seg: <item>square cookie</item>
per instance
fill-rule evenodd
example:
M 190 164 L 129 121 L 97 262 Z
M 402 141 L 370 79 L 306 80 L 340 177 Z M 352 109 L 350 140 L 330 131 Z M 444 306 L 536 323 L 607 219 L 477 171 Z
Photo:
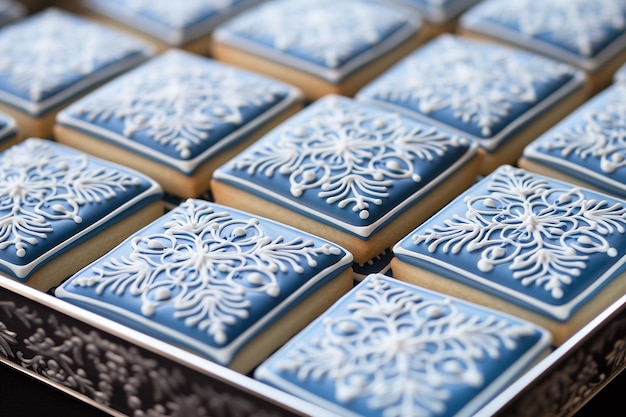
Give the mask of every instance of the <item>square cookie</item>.
M 339 96 L 329 96 L 314 103 L 272 131 L 252 146 L 215 171 L 212 188 L 216 202 L 266 216 L 328 239 L 348 249 L 354 256 L 356 262 L 367 262 L 395 243 L 410 230 L 475 181 L 482 162 L 476 145 L 462 138 L 411 119 Z
M 469 40 L 449 35 L 443 35 L 426 44 L 389 70 L 358 93 L 357 99 L 408 114 L 428 123 L 445 128 L 465 137 L 475 140 L 486 153 L 483 173 L 489 173 L 502 164 L 515 162 L 529 142 L 584 101 L 587 95 L 583 73 L 570 66 L 532 54 L 497 45 Z
M 10 116 L 4 113 L 0 112 L 0 151 L 4 150 L 17 143 L 20 138 L 16 123 L 14 119 Z
M 51 137 L 55 114 L 69 102 L 104 81 L 134 66 L 147 58 L 153 52 L 145 43 L 57 9 L 48 9 L 40 13 L 19 21 L 0 30 L 0 110 L 15 118 L 24 137 Z
M 29 139 L 0 153 L 0 271 L 35 288 L 47 290 L 99 257 L 134 232 L 162 214 L 163 209 L 161 188 L 153 181 L 134 171 L 86 155 L 51 141 L 36 139 Z
M 483 405 L 514 381 L 549 349 L 549 334 L 539 327 L 497 312 L 409 285 L 381 275 L 371 275 L 258 368 L 255 373 L 255 378 L 328 409 L 336 415 L 382 417 L 388 416 L 457 417 L 474 415 Z
M 216 362 L 244 373 L 248 372 L 294 334 L 320 314 L 352 286 L 351 255 L 341 248 L 328 242 L 281 224 L 201 200 L 190 199 L 134 235 L 108 254 L 79 272 L 55 290 L 58 297 L 148 334 L 202 354 Z
M 162 0 L 87 0 L 83 2 L 87 10 L 93 11 L 112 20 L 120 29 L 131 31 L 138 35 L 143 35 L 160 50 L 164 50 L 170 47 L 176 47 L 205 55 L 209 53 L 210 49 L 211 32 L 216 26 L 247 7 L 260 1 L 258 0 L 186 0 L 182 1 Z
M 176 50 L 172 50 L 123 75 L 78 101 L 58 115 L 55 135 L 58 141 L 93 154 L 134 168 L 157 180 L 166 192 L 182 198 L 196 197 L 208 190 L 213 170 L 249 145 L 275 124 L 300 109 L 302 100 L 300 92 L 293 87 L 222 64 L 207 58 Z
M 552 129 L 526 147 L 522 156 L 518 163 L 520 167 L 540 174 L 589 187 L 626 199 L 626 85 L 617 83 L 605 90 L 562 121 Z
M 471 36 L 478 36 L 509 43 L 564 61 L 583 69 L 588 73 L 594 91 L 602 88 L 608 84 L 617 67 L 626 60 L 626 3 L 622 0 L 553 0 L 549 1 L 523 0 L 510 1 L 504 0 L 486 0 L 471 9 L 462 16 L 459 24 L 461 33 Z
M 398 59 L 416 47 L 421 41 L 421 19 L 417 13 L 394 4 L 378 0 L 271 0 L 246 11 L 217 28 L 213 37 L 213 53 L 217 59 L 279 78 L 301 88 L 308 99 L 313 100 L 328 94 L 351 95 Z
M 396 278 L 507 312 L 536 323 L 551 331 L 555 344 L 559 345 L 581 328 L 600 312 L 626 292 L 625 262 L 626 258 L 626 202 L 509 166 L 503 166 L 481 181 L 403 239 L 394 248 L 393 273 Z

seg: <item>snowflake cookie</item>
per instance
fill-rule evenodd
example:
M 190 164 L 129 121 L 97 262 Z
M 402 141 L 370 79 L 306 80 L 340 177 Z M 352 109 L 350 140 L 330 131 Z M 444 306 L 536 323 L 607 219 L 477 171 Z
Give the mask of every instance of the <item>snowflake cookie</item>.
M 127 240 L 113 251 L 75 275 L 56 290 L 57 296 L 159 338 L 187 348 L 240 371 L 247 372 L 288 338 L 325 309 L 352 286 L 351 255 L 339 247 L 313 236 L 271 221 L 201 200 L 190 199 Z
M 49 9 L 29 17 L 6 27 L 0 31 L 0 110 L 12 115 L 17 121 L 25 136 L 50 137 L 55 114 L 61 106 L 103 81 L 124 71 L 146 59 L 153 52 L 145 43 L 74 15 L 55 9 Z
M 487 152 L 484 171 L 487 173 L 503 163 L 514 162 L 528 142 L 536 137 L 536 131 L 558 115 L 564 114 L 584 100 L 584 77 L 581 72 L 568 65 L 535 55 L 496 45 L 468 40 L 449 35 L 442 35 L 414 52 L 358 93 L 357 99 L 390 108 L 456 132 L 474 140 Z
M 572 64 L 591 73 L 595 73 L 608 68 L 608 81 L 612 72 L 626 57 L 626 0 L 553 0 L 549 1 L 517 0 L 513 2 L 505 0 L 487 0 L 474 7 L 463 16 L 460 23 L 463 30 L 497 39 L 535 51 Z
M 419 42 L 421 20 L 418 13 L 381 0 L 270 0 L 247 11 L 218 27 L 214 33 L 213 42 L 214 55 L 221 60 L 276 76 L 301 88 L 310 100 L 332 93 L 350 95 L 397 59 L 416 47 Z
M 626 202 L 512 167 L 504 166 L 481 181 L 403 239 L 394 248 L 395 258 L 391 266 L 397 278 L 506 311 L 535 322 L 552 331 L 556 344 L 561 343 L 626 291 L 626 279 L 623 275 L 626 258 Z
M 120 22 L 132 29 L 142 32 L 164 43 L 164 46 L 189 47 L 190 42 L 196 41 L 209 35 L 216 25 L 224 21 L 244 8 L 260 0 L 186 0 L 182 1 L 162 0 L 86 0 L 85 6 L 116 21 Z M 201 39 L 205 43 L 204 51 L 208 52 L 210 39 Z
M 151 221 L 162 213 L 161 189 L 155 182 L 136 172 L 89 156 L 53 142 L 39 139 L 29 139 L 0 153 L 0 271 L 35 287 L 47 290 L 104 253 L 139 228 Z
M 520 167 L 545 175 L 601 190 L 626 199 L 626 85 L 618 82 L 601 93 L 527 147 L 519 163 Z
M 370 275 L 330 309 L 259 367 L 255 373 L 256 378 L 324 407 L 341 416 L 402 417 L 425 417 L 470 416 L 518 377 L 549 348 L 549 335 L 541 328 L 509 316 L 400 282 L 382 275 Z
M 58 115 L 55 133 L 58 141 L 142 171 L 159 182 L 167 192 L 180 197 L 197 197 L 208 189 L 212 171 L 252 142 L 279 120 L 301 106 L 301 96 L 298 90 L 284 84 L 222 64 L 207 58 L 176 50 L 172 50 L 121 76 L 70 106 Z
M 477 176 L 481 163 L 476 145 L 462 138 L 405 117 L 338 96 L 329 96 L 314 103 L 268 134 L 249 148 L 215 171 L 212 189 L 217 202 L 260 214 L 324 237 L 345 247 L 353 253 L 356 262 L 366 262 L 392 245 L 406 233 L 407 228 L 413 227 L 446 202 L 446 196 L 452 196 L 469 186 Z

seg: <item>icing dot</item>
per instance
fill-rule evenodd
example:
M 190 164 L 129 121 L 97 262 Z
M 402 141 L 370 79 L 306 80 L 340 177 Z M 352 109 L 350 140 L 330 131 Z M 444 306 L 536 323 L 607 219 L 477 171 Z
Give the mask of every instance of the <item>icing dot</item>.
M 493 264 L 487 260 L 481 259 L 477 264 L 478 269 L 483 272 L 489 272 L 493 270 Z
M 303 192 L 302 188 L 298 186 L 295 186 L 291 188 L 291 192 L 293 196 L 298 197 L 300 197 L 303 193 Z
M 607 254 L 609 257 L 613 257 L 617 256 L 617 250 L 614 248 L 609 248 L 608 252 L 607 250 Z
M 317 177 L 314 171 L 312 170 L 308 170 L 303 173 L 303 178 L 306 182 L 310 182 L 314 181 Z
M 274 297 L 275 297 L 279 296 L 280 290 L 281 289 L 277 286 L 279 285 L 271 285 L 267 288 L 266 292 L 269 296 Z
M 496 202 L 492 199 L 491 198 L 487 198 L 486 200 L 485 198 L 484 205 L 487 207 L 492 208 L 496 208 L 497 206 Z
M 359 212 L 359 217 L 364 220 L 368 218 L 369 218 L 370 213 L 366 210 L 363 210 Z
M 495 258 L 499 258 L 504 256 L 506 253 L 506 252 L 503 248 L 499 247 L 493 250 L 493 254 Z
M 213 111 L 216 116 L 222 117 L 226 115 L 227 114 L 225 109 L 221 107 L 216 107 Z
M 189 158 L 191 154 L 189 150 L 190 149 L 183 149 L 180 153 L 183 158 Z
M 412 176 L 412 180 L 415 182 L 420 182 L 422 180 L 421 176 L 417 174 L 413 174 Z
M 155 299 L 159 301 L 161 301 L 167 299 L 171 297 L 171 293 L 168 289 L 164 288 L 159 288 L 155 293 Z
M 384 120 L 380 119 L 375 119 L 373 122 L 374 127 L 377 128 L 384 128 L 388 125 L 387 124 Z
M 577 239 L 578 243 L 585 245 L 590 245 L 594 242 L 587 236 L 582 236 Z
M 152 316 L 155 312 L 155 307 L 153 304 L 149 303 L 147 304 L 142 305 L 141 310 L 141 311 L 144 316 Z
M 156 240 L 152 240 L 148 242 L 148 248 L 153 249 L 160 249 L 164 248 L 164 245 L 160 242 Z
M 397 161 L 388 161 L 386 164 L 387 169 L 391 170 L 400 171 L 401 171 L 402 168 L 401 167 Z
M 69 165 L 65 162 L 59 162 L 57 165 L 57 169 L 60 170 L 65 170 L 69 168 Z
M 455 361 L 449 361 L 444 364 L 443 369 L 445 372 L 453 374 L 459 374 L 463 372 L 463 368 L 460 363 L 459 363 Z
M 305 137 L 306 135 L 307 134 L 305 129 L 303 128 L 295 128 L 293 132 L 295 136 L 300 137 Z
M 342 322 L 337 325 L 337 327 L 341 333 L 352 334 L 357 332 L 357 325 L 356 327 L 353 323 L 347 322 Z
M 427 308 L 425 312 L 428 317 L 434 319 L 438 319 L 444 316 L 445 314 L 444 310 L 440 307 L 436 306 L 431 306 Z
M 233 230 L 233 236 L 236 237 L 242 237 L 246 235 L 246 230 L 242 227 L 238 227 Z
M 20 248 L 16 251 L 16 255 L 19 257 L 24 257 L 26 255 L 26 251 L 22 248 Z
M 257 285 L 259 285 L 263 284 L 263 279 L 261 275 L 262 274 L 256 273 L 252 273 L 254 274 L 250 274 L 247 279 L 249 283 Z
M 75 223 L 82 223 L 82 218 L 79 216 L 75 216 L 74 219 L 73 219 Z
M 52 210 L 59 213 L 66 213 L 67 211 L 67 209 L 63 206 L 60 204 L 55 204 L 52 206 Z

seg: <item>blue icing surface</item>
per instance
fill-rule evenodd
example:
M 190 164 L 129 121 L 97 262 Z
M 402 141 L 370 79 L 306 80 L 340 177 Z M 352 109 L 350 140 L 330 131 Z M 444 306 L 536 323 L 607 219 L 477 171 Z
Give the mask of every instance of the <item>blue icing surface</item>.
M 463 25 L 496 37 L 503 36 L 502 28 L 518 35 L 506 34 L 507 40 L 524 45 L 545 45 L 565 51 L 579 57 L 586 58 L 595 57 L 619 38 L 626 33 L 626 4 L 621 0 L 598 1 L 594 0 L 561 0 L 545 2 L 530 0 L 511 2 L 504 0 L 488 0 L 471 9 L 464 17 Z
M 2 241 L 0 252 L 0 269 L 20 279 L 27 279 L 30 274 L 45 262 L 49 251 L 61 245 L 60 254 L 69 248 L 65 243 L 71 238 L 79 237 L 73 245 L 81 243 L 88 228 L 102 221 L 104 217 L 119 209 L 115 222 L 161 197 L 158 185 L 142 175 L 85 155 L 52 142 L 34 139 L 30 139 L 0 154 L 0 217 L 2 221 Z M 21 276 L 18 269 L 40 259 L 45 259 L 25 272 L 25 276 Z M 97 227 L 106 227 L 110 221 Z
M 170 0 L 87 0 L 87 6 L 97 11 L 152 35 L 173 45 L 180 45 L 199 37 L 208 34 L 218 23 L 227 18 L 247 3 L 254 3 L 259 0 L 231 0 L 218 2 L 209 0 L 186 0 L 182 2 L 174 2 Z
M 443 35 L 417 50 L 359 92 L 357 99 L 382 104 L 463 132 L 475 138 L 480 145 L 492 151 L 540 114 L 540 105 L 574 79 L 576 72 L 570 66 L 531 54 L 500 46 Z
M 234 145 L 248 136 L 241 129 L 252 122 L 262 124 L 287 102 L 295 100 L 298 94 L 294 88 L 259 76 L 224 65 L 212 60 L 178 51 L 171 51 L 118 78 L 77 102 L 59 115 L 59 123 L 71 126 L 100 138 L 137 151 L 156 160 L 161 160 L 173 167 L 190 174 L 203 162 L 223 148 Z M 191 167 L 178 164 L 190 160 Z M 235 136 L 225 141 L 231 133 Z
M 259 367 L 255 373 L 256 378 L 329 409 L 340 415 L 365 415 L 375 417 L 389 415 L 452 416 L 457 414 L 470 415 L 522 373 L 549 345 L 549 337 L 544 330 L 515 318 L 412 286 L 381 275 L 370 275 L 324 314 Z
M 419 25 L 419 18 L 396 9 L 396 7 L 377 0 L 302 0 L 296 1 L 272 0 L 245 12 L 221 26 L 218 30 L 236 36 L 255 46 L 249 46 L 255 54 L 264 53 L 258 49 L 258 45 L 262 45 L 280 61 L 292 62 L 294 58 L 310 63 L 325 69 L 338 69 L 355 59 L 363 56 L 399 31 L 412 27 L 411 32 L 416 33 Z
M 616 83 L 595 97 L 527 147 L 524 153 L 525 158 L 565 173 L 597 188 L 624 198 L 626 197 L 626 148 L 623 143 L 626 130 L 626 86 Z
M 424 16 L 426 20 L 430 20 L 437 24 L 442 24 L 447 22 L 472 5 L 478 2 L 480 0 L 398 0 L 402 3 L 417 8 Z
M 394 247 L 395 254 L 399 259 L 493 294 L 560 321 L 565 321 L 574 313 L 600 288 L 624 271 L 624 258 L 626 254 L 626 202 L 505 166 L 480 182 L 411 233 Z M 600 287 L 588 294 L 587 289 L 600 282 Z
M 38 115 L 91 87 L 98 82 L 122 71 L 142 60 L 150 53 L 146 44 L 60 10 L 49 9 L 0 30 L 0 89 L 9 95 L 5 100 L 7 104 L 21 109 L 31 114 Z
M 263 196 L 304 214 L 344 229 L 348 232 L 367 237 L 390 220 L 388 215 L 392 209 L 400 212 L 429 192 L 427 186 L 442 180 L 453 163 L 464 163 L 466 158 L 474 155 L 476 150 L 468 141 L 398 115 L 336 96 L 331 96 L 316 102 L 274 130 L 214 173 L 214 178 L 237 186 Z
M 229 364 L 235 353 L 274 320 L 287 312 L 311 291 L 331 280 L 351 266 L 352 257 L 340 248 L 320 239 L 265 219 L 257 219 L 241 212 L 200 200 L 189 200 L 136 234 L 107 255 L 75 275 L 57 290 L 57 296 L 125 323 L 137 329 L 200 352 L 223 364 Z M 289 296 L 292 300 L 281 306 Z

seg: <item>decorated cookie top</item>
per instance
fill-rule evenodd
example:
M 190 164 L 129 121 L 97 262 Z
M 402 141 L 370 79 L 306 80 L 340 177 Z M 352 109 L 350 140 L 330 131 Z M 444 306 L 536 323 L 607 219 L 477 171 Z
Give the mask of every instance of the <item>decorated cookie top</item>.
M 18 130 L 16 122 L 13 118 L 5 113 L 0 112 L 0 147 L 3 142 L 16 136 Z
M 57 9 L 50 9 L 6 27 L 0 31 L 0 99 L 7 104 L 18 108 L 34 116 L 40 115 L 68 100 L 98 83 L 123 71 L 144 60 L 151 52 L 147 45 L 135 39 Z
M 172 50 L 120 77 L 73 104 L 58 115 L 57 122 L 74 128 L 161 162 L 190 176 L 199 166 L 222 150 L 241 141 L 264 123 L 301 99 L 299 91 L 287 85 L 219 63 L 210 59 L 176 50 Z
M 305 296 L 350 267 L 353 257 L 340 248 L 323 240 L 265 219 L 256 218 L 244 213 L 201 200 L 189 200 L 133 236 L 107 255 L 78 273 L 56 290 L 56 295 L 145 332 L 197 351 L 227 366 L 235 354 L 266 327 L 290 309 Z
M 408 118 L 337 96 L 329 96 L 314 103 L 274 130 L 214 173 L 214 178 L 259 195 L 315 219 L 335 226 L 347 232 L 366 239 L 404 210 L 422 198 L 434 187 L 476 154 L 476 146 L 464 139 Z
M 424 17 L 428 21 L 438 24 L 446 23 L 451 20 L 469 7 L 478 2 L 480 0 L 394 0 L 408 6 L 415 7 Z
M 461 25 L 471 30 L 525 47 L 571 63 L 587 70 L 593 71 L 618 54 L 626 49 L 626 0 L 553 0 L 549 1 L 521 0 L 512 2 L 504 0 L 486 0 L 469 11 L 462 17 Z
M 27 11 L 24 5 L 16 1 L 10 0 L 0 0 L 0 25 L 3 25 L 15 20 L 25 15 Z
M 435 271 L 454 280 L 502 297 L 512 302 L 559 321 L 566 321 L 602 287 L 624 271 L 626 256 L 626 203 L 607 196 L 549 179 L 507 166 L 503 166 L 420 226 L 394 247 L 395 254 L 399 259 L 425 269 Z
M 493 151 L 549 107 L 558 103 L 569 94 L 583 85 L 583 74 L 568 65 L 535 55 L 496 45 L 467 40 L 449 35 L 443 35 L 423 46 L 362 90 L 356 97 L 360 100 L 371 102 L 405 112 L 419 118 L 460 132 L 464 135 L 476 139 L 481 147 Z
M 180 46 L 201 36 L 209 34 L 214 27 L 245 5 L 251 4 L 259 0 L 186 0 L 182 1 L 162 0 L 89 0 L 85 3 L 90 8 L 151 35 L 173 46 Z
M 370 275 L 329 310 L 258 368 L 254 377 L 346 416 L 420 416 L 425 417 L 468 416 L 503 389 L 549 347 L 549 337 L 544 330 L 515 318 L 409 285 L 381 275 Z
M 565 173 L 606 192 L 626 198 L 626 85 L 619 83 L 610 87 L 590 101 L 527 147 L 524 152 L 524 158 Z
M 25 282 L 32 272 L 59 254 L 80 243 L 99 229 L 161 198 L 161 189 L 156 183 L 141 174 L 101 160 L 93 158 L 56 143 L 38 139 L 29 139 L 0 153 L 0 270 Z
M 409 12 L 394 5 L 377 0 L 271 0 L 245 12 L 216 29 L 214 39 L 218 42 L 262 56 L 309 73 L 332 83 L 340 83 L 347 75 L 370 62 L 417 33 L 420 26 L 420 19 L 416 13 Z

